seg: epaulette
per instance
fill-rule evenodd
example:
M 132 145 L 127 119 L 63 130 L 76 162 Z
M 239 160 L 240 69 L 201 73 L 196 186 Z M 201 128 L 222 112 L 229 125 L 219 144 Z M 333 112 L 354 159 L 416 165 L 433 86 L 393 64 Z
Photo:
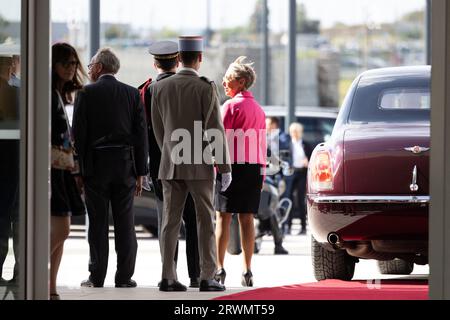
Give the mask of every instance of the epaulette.
M 213 81 L 212 81 L 206 77 L 204 76 L 200 77 L 200 79 L 201 79 L 209 84 L 211 84 L 215 82 Z
M 153 82 L 152 81 L 152 78 L 149 79 L 143 83 L 138 87 L 138 90 L 140 90 L 147 86 L 148 88 L 149 83 Z

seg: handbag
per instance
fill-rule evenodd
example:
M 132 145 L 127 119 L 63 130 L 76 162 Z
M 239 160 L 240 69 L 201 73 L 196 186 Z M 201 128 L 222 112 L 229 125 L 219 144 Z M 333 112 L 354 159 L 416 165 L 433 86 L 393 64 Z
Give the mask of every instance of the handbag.
M 58 106 L 63 110 L 65 118 L 67 125 L 67 131 L 64 138 L 64 142 L 63 146 L 58 146 L 52 145 L 51 150 L 51 166 L 53 169 L 73 171 L 75 170 L 75 165 L 74 150 L 71 137 L 70 131 L 70 127 L 67 115 L 62 98 L 59 92 L 57 92 L 59 102 Z
M 75 165 L 74 154 L 73 149 L 65 149 L 64 147 L 60 146 L 53 146 L 52 144 L 51 153 L 51 166 L 53 169 L 73 171 L 75 169 Z

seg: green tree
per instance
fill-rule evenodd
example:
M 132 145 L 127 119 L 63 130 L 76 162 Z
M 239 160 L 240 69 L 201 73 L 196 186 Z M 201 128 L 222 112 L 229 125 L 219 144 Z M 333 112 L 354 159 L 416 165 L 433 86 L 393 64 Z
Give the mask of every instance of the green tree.
M 253 13 L 250 18 L 249 27 L 249 32 L 253 34 L 258 34 L 262 33 L 264 28 L 263 23 L 264 4 L 264 0 L 257 0 L 255 4 L 255 8 Z
M 174 30 L 167 27 L 164 27 L 160 32 L 160 37 L 165 39 L 176 38 L 177 38 L 179 33 Z
M 127 36 L 127 31 L 122 28 L 121 26 L 113 24 L 114 25 L 110 25 L 105 31 L 105 39 L 107 40 L 111 40 L 115 39 L 124 38 Z
M 0 43 L 3 43 L 8 37 L 8 35 L 3 32 L 4 28 L 7 28 L 5 27 L 9 26 L 9 22 L 6 20 L 0 15 Z

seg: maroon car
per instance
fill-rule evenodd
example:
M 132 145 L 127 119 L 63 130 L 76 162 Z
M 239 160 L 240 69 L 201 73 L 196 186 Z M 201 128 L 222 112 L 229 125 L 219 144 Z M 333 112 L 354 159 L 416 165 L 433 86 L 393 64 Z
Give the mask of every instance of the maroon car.
M 311 158 L 308 176 L 308 217 L 313 235 L 312 244 L 313 266 L 317 280 L 330 279 L 352 280 L 355 264 L 360 259 L 377 259 L 382 274 L 411 274 L 414 264 L 428 264 L 428 214 L 430 198 L 429 193 L 430 119 L 430 99 L 431 67 L 425 66 L 379 69 L 365 72 L 355 80 L 342 106 L 331 138 L 327 143 L 317 146 Z

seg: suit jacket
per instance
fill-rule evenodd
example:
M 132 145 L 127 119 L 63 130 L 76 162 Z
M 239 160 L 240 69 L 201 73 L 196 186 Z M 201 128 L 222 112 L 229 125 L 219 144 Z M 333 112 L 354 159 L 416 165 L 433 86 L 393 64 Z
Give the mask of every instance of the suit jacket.
M 305 142 L 305 140 L 302 140 L 303 151 L 305 152 L 305 156 L 307 157 L 308 161 L 311 159 L 311 154 L 312 156 L 313 149 L 309 143 Z M 293 155 L 293 143 L 291 139 L 290 144 L 290 154 L 289 161 L 288 161 L 291 166 L 293 165 L 293 160 L 294 162 Z
M 201 78 L 194 72 L 190 70 L 182 70 L 175 75 L 156 83 L 153 88 L 152 111 L 151 109 L 152 122 L 156 140 L 162 152 L 161 164 L 159 171 L 159 180 L 205 180 L 214 179 L 214 163 L 217 167 L 220 174 L 231 172 L 231 163 L 223 126 L 218 98 L 214 83 L 205 78 Z M 216 164 L 212 154 L 208 153 L 209 142 L 204 141 L 202 133 L 195 135 L 194 122 L 201 122 L 205 130 L 216 129 L 222 136 L 221 142 L 214 141 L 214 148 L 223 155 L 222 159 L 218 159 Z M 190 135 L 192 141 L 185 141 L 190 152 L 191 159 L 190 163 L 175 163 L 172 155 L 179 155 L 178 149 L 181 140 L 173 141 L 172 136 L 175 130 L 183 130 Z M 199 143 L 202 147 L 201 155 L 194 149 Z M 205 159 L 202 152 L 206 150 L 207 155 Z M 194 161 L 196 153 L 197 152 L 198 163 Z M 205 122 L 209 114 L 209 122 Z
M 137 89 L 120 82 L 113 76 L 107 75 L 101 77 L 97 82 L 86 86 L 78 92 L 74 107 L 73 130 L 76 148 L 80 161 L 80 168 L 83 176 L 90 176 L 94 175 L 91 163 L 94 144 L 103 138 L 107 137 L 104 143 L 123 144 L 134 147 L 134 159 L 137 176 L 145 176 L 148 172 L 147 160 L 148 156 L 147 126 L 143 106 Z

